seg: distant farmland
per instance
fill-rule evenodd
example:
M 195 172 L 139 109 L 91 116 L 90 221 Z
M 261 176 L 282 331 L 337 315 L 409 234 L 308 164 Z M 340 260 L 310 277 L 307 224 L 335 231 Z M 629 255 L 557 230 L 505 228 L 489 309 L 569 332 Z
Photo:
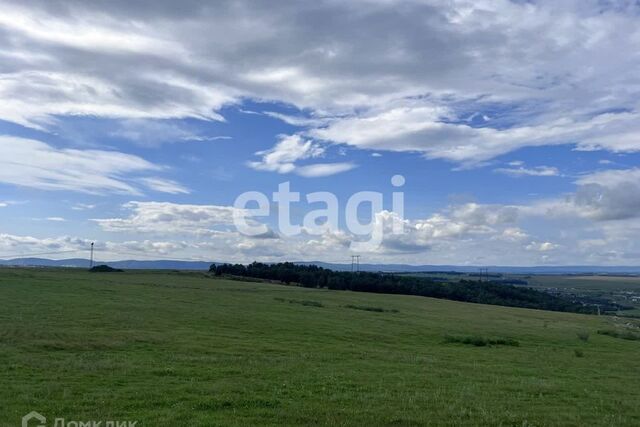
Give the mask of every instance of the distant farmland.
M 284 425 L 599 425 L 640 426 L 639 389 L 640 320 L 471 304 L 421 297 L 334 291 L 226 280 L 199 273 L 156 272 L 92 273 L 77 270 L 0 268 L 0 426 L 16 426 L 24 414 L 36 409 L 52 422 L 56 417 L 71 420 L 137 419 L 139 426 Z

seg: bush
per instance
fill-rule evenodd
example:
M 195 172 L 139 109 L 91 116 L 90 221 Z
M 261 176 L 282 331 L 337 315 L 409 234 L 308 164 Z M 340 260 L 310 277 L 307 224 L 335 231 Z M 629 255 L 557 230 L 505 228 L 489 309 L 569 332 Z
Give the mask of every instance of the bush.
M 123 270 L 113 268 L 107 265 L 97 265 L 99 266 L 95 266 L 88 271 L 92 272 L 123 272 Z
M 629 331 L 604 330 L 598 330 L 597 333 L 601 335 L 611 336 L 611 337 L 628 340 L 640 340 L 640 335 Z
M 399 311 L 395 309 L 386 309 L 379 307 L 363 306 L 351 305 L 347 305 L 344 307 L 357 310 L 359 310 L 382 313 L 386 312 L 393 313 L 398 313 Z
M 325 306 L 321 303 L 316 301 L 308 300 L 301 300 L 289 299 L 289 300 L 282 298 L 277 297 L 273 299 L 280 302 L 287 302 L 291 304 L 299 304 L 304 306 L 317 307 L 323 307 Z
M 581 358 L 584 357 L 584 353 L 583 351 L 579 349 L 575 349 L 574 351 L 575 357 Z
M 457 343 L 476 346 L 478 347 L 491 346 L 497 346 L 501 345 L 506 346 L 514 346 L 516 347 L 520 345 L 518 341 L 508 338 L 498 338 L 492 339 L 479 336 L 463 336 L 445 335 L 444 339 L 446 343 Z
M 589 333 L 585 331 L 583 331 L 577 333 L 577 336 L 581 341 L 586 342 L 589 340 Z

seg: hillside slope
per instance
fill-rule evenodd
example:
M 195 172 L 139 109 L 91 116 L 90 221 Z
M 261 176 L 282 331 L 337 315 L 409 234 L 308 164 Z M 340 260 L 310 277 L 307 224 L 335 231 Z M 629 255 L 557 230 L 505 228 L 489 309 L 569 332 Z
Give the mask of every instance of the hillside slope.
M 597 334 L 597 330 L 616 330 L 624 327 L 611 318 L 470 304 L 419 297 L 330 291 L 213 279 L 201 273 L 128 272 L 111 275 L 69 270 L 0 269 L 0 402 L 0 425 L 17 425 L 23 415 L 35 409 L 52 420 L 56 417 L 72 420 L 139 420 L 138 425 L 425 425 L 468 424 L 505 425 L 640 425 L 639 342 Z

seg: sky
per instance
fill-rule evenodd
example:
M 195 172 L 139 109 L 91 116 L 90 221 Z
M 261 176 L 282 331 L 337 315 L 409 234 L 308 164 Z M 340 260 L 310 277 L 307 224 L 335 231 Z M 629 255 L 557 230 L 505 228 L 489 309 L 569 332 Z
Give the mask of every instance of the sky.
M 322 261 L 348 263 L 356 252 L 364 263 L 487 265 L 640 265 L 640 5 L 635 1 L 493 1 L 371 0 L 295 2 L 219 1 L 0 0 L 0 259 L 36 255 L 52 258 L 88 257 L 89 244 L 94 241 L 97 259 L 176 259 L 227 262 L 276 261 Z M 386 233 L 379 245 L 354 251 L 353 243 L 363 238 L 346 225 L 349 198 L 362 190 L 382 194 L 382 207 L 356 210 L 358 219 L 388 230 L 394 220 L 402 224 L 402 233 Z M 268 231 L 255 236 L 244 235 L 235 227 L 236 199 L 247 191 L 263 193 L 269 200 L 269 215 L 249 219 Z M 317 229 L 305 226 L 305 216 L 319 207 L 305 197 L 317 191 L 334 193 L 338 204 L 338 223 Z M 285 182 L 302 200 L 291 205 L 291 222 L 302 226 L 298 235 L 284 233 L 278 218 L 283 208 L 272 197 Z M 403 192 L 404 214 L 393 209 L 393 192 Z M 405 178 L 402 186 L 391 185 L 395 175 Z

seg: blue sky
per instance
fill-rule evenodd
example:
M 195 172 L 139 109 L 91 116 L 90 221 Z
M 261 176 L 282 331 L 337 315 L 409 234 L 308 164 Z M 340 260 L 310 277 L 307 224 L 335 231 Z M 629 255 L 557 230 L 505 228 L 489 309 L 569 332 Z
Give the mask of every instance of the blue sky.
M 386 263 L 488 265 L 590 264 L 595 265 L 637 265 L 640 257 L 640 119 L 638 115 L 640 51 L 639 7 L 631 2 L 607 6 L 599 2 L 471 2 L 406 1 L 395 4 L 374 0 L 343 3 L 328 1 L 269 8 L 255 2 L 150 2 L 146 7 L 128 2 L 35 1 L 29 6 L 7 0 L 0 29 L 0 257 L 46 253 L 55 258 L 86 256 L 89 243 L 95 241 L 100 259 L 163 258 L 233 261 L 320 260 L 348 263 L 357 237 L 344 225 L 344 207 L 354 192 L 375 191 L 384 196 L 383 211 L 359 214 L 386 227 L 395 217 L 391 210 L 392 176 L 399 174 L 406 178 L 403 235 L 386 236 L 380 246 L 361 253 L 363 261 Z M 278 227 L 275 204 L 270 217 L 255 219 L 268 225 L 270 234 L 258 237 L 241 235 L 231 220 L 235 198 L 247 190 L 271 194 L 286 181 L 302 195 L 324 190 L 335 194 L 341 206 L 339 227 L 318 235 L 285 236 Z M 315 206 L 300 202 L 292 207 L 292 220 L 298 224 Z

